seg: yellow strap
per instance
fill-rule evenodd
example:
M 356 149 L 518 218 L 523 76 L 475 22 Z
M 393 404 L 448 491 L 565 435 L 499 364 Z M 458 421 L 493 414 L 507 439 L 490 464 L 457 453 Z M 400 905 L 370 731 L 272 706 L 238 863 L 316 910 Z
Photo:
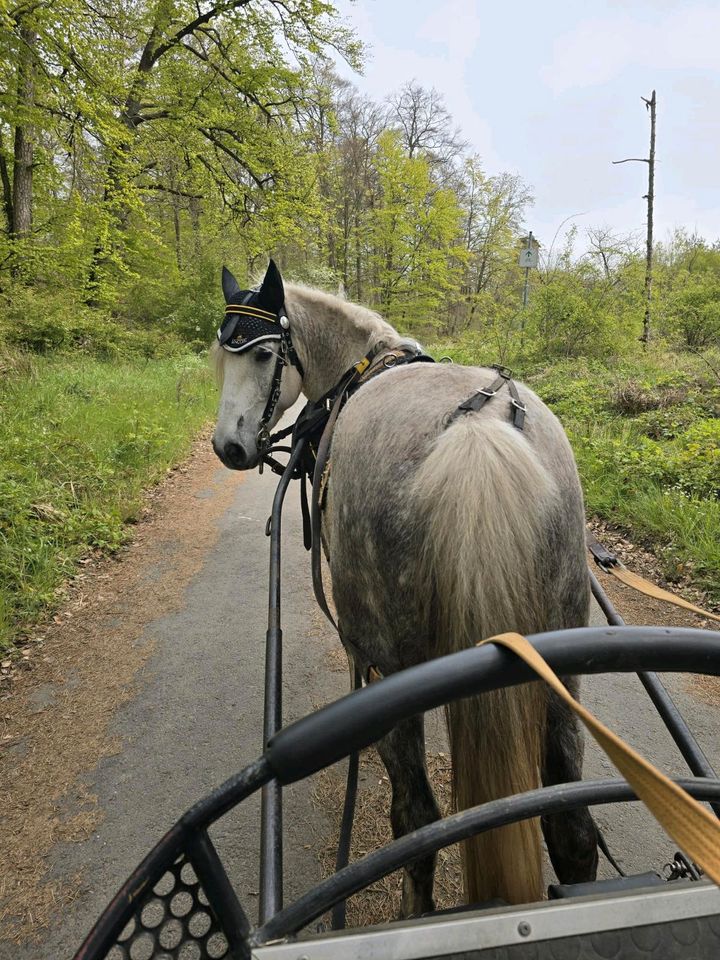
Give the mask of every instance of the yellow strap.
M 597 720 L 594 715 L 573 698 L 545 660 L 525 638 L 515 633 L 505 633 L 490 638 L 482 643 L 494 643 L 507 647 L 532 668 L 574 711 L 663 828 L 692 860 L 696 862 L 715 883 L 720 885 L 720 822 L 709 811 L 636 752 L 619 737 Z
M 246 314 L 270 321 L 271 322 L 277 322 L 277 316 L 267 311 L 252 306 L 246 305 L 228 304 L 225 309 L 225 313 L 237 313 Z
M 366 370 L 370 363 L 370 359 L 366 356 L 363 360 L 360 361 L 355 364 L 355 369 L 358 374 L 362 374 Z
M 720 615 L 705 610 L 680 597 L 665 590 L 624 567 L 618 566 L 602 567 L 606 572 L 610 573 L 628 586 L 653 598 L 670 603 L 689 610 L 701 616 L 720 622 Z

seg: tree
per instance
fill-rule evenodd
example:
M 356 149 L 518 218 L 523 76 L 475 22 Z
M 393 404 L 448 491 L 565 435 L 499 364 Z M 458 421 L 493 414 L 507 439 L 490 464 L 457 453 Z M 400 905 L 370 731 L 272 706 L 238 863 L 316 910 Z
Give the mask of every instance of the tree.
M 463 240 L 467 258 L 462 284 L 464 310 L 456 310 L 451 327 L 454 332 L 472 325 L 485 294 L 505 277 L 509 269 L 514 269 L 517 256 L 517 237 L 528 206 L 534 201 L 529 189 L 519 176 L 505 173 L 490 178 L 484 173 L 479 156 L 475 154 L 466 159 L 458 177 L 458 196 L 463 212 Z
M 442 95 L 433 88 L 426 90 L 414 80 L 403 85 L 399 92 L 388 97 L 388 117 L 390 124 L 398 130 L 402 144 L 411 159 L 419 155 L 424 157 L 434 172 L 445 175 L 461 157 L 467 145 L 446 106 Z
M 649 156 L 645 158 L 628 158 L 612 163 L 619 164 L 630 162 L 643 162 L 648 164 L 648 193 L 642 198 L 647 200 L 647 229 L 646 252 L 645 289 L 645 310 L 641 340 L 647 347 L 651 334 L 651 320 L 653 249 L 654 186 L 655 162 L 656 116 L 656 93 L 654 89 L 650 99 L 642 98 L 650 114 L 650 139 Z
M 358 55 L 358 46 L 338 22 L 333 6 L 320 0 L 299 0 L 291 6 L 279 0 L 225 0 L 197 5 L 186 0 L 158 0 L 148 11 L 148 24 L 133 52 L 123 105 L 118 114 L 114 140 L 109 146 L 103 200 L 105 219 L 95 249 L 89 284 L 93 295 L 131 209 L 138 176 L 156 171 L 163 142 L 169 135 L 175 143 L 183 143 L 187 169 L 194 174 L 199 164 L 225 205 L 242 218 L 256 217 L 263 204 L 262 195 L 282 182 L 291 189 L 297 182 L 299 156 L 287 146 L 294 142 L 292 130 L 310 78 L 310 54 L 316 55 L 323 46 L 333 45 L 354 61 Z
M 375 287 L 374 296 L 386 315 L 411 319 L 415 317 L 432 323 L 432 309 L 457 289 L 463 253 L 458 243 L 461 223 L 461 211 L 452 190 L 437 187 L 433 182 L 428 162 L 421 157 L 406 156 L 397 133 L 386 131 L 379 137 L 377 162 L 380 198 L 373 212 L 373 258 L 375 270 Z

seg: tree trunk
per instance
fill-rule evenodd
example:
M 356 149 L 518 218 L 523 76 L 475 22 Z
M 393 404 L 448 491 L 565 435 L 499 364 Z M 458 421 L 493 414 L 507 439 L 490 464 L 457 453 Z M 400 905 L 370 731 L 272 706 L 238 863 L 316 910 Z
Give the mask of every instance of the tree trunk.
M 2 136 L 2 131 L 0 131 L 0 179 L 2 183 L 3 197 L 3 207 L 6 219 L 6 231 L 9 237 L 12 234 L 14 218 L 13 213 L 13 202 L 12 188 Z
M 163 32 L 169 21 L 169 14 L 164 3 L 160 2 L 156 5 L 154 22 L 139 61 L 119 119 L 127 132 L 125 137 L 117 146 L 108 163 L 103 198 L 103 207 L 110 210 L 111 228 L 105 238 L 99 236 L 95 244 L 87 282 L 86 302 L 92 306 L 97 306 L 102 270 L 109 259 L 113 230 L 122 230 L 127 225 L 128 213 L 126 204 L 117 200 L 123 189 L 123 168 L 137 135 L 137 129 L 141 122 L 140 111 L 141 98 L 157 58 L 156 53 L 159 48 Z
M 180 219 L 180 211 L 178 199 L 175 195 L 172 199 L 173 218 L 175 238 L 175 246 L 176 258 L 178 269 L 181 273 L 183 268 L 182 259 L 181 226 Z
M 35 72 L 34 51 L 37 41 L 37 35 L 33 30 L 21 25 L 19 30 L 20 46 L 17 74 L 17 100 L 14 145 L 12 198 L 12 221 L 11 234 L 13 239 L 20 240 L 27 238 L 32 230 L 33 196 L 32 191 L 34 143 L 34 133 L 30 118 L 34 107 L 35 87 Z

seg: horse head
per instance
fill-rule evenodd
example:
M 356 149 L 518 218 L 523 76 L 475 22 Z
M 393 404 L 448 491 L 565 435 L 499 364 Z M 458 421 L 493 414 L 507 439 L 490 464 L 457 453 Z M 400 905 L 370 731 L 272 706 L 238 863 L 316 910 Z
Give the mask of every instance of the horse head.
M 218 331 L 214 350 L 216 366 L 222 386 L 217 423 L 213 437 L 213 449 L 222 462 L 231 469 L 247 470 L 256 466 L 268 444 L 270 430 L 299 396 L 302 385 L 302 366 L 294 349 L 290 335 L 290 322 L 286 314 L 283 281 L 277 266 L 271 259 L 263 281 L 257 289 L 242 290 L 231 272 L 223 266 L 222 287 L 226 305 L 224 321 Z

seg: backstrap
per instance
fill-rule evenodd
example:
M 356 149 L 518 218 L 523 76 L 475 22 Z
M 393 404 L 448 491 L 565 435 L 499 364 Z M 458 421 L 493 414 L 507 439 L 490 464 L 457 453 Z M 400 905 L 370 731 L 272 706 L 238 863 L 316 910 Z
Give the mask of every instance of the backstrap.
M 512 371 L 508 368 L 501 365 L 493 365 L 492 368 L 498 372 L 498 376 L 490 386 L 482 388 L 461 403 L 445 422 L 447 428 L 460 417 L 468 413 L 480 411 L 487 401 L 496 395 L 506 383 L 510 394 L 511 418 L 514 426 L 519 430 L 523 430 L 526 416 L 526 406 L 520 399 L 516 385 L 512 378 Z

